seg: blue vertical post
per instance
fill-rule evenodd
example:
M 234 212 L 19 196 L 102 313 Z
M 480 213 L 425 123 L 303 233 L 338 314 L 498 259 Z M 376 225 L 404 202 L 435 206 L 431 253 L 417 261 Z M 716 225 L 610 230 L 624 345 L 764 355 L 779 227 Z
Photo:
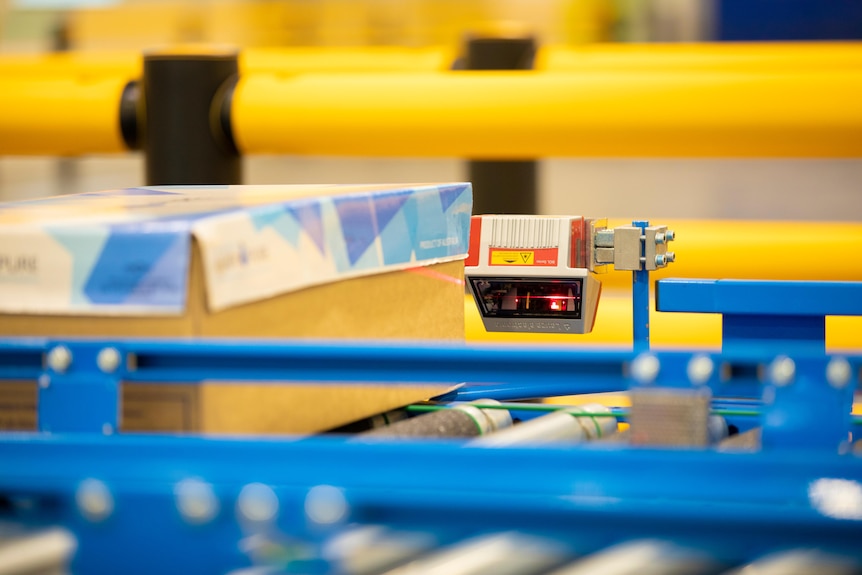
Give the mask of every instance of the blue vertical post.
M 650 311 L 649 290 L 649 273 L 646 269 L 645 262 L 645 245 L 641 240 L 640 250 L 642 265 L 641 269 L 633 272 L 632 296 L 633 314 L 633 350 L 640 351 L 649 349 L 649 316 Z M 640 228 L 643 236 L 645 228 L 649 226 L 649 221 L 633 221 L 632 226 Z

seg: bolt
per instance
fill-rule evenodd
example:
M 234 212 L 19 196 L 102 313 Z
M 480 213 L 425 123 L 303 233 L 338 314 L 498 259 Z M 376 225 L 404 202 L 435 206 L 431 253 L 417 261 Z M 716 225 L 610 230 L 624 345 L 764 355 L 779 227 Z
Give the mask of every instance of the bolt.
M 675 253 L 673 252 L 666 252 L 665 257 L 667 263 L 673 263 L 675 260 Z
M 660 362 L 656 356 L 646 353 L 638 356 L 631 364 L 631 373 L 634 379 L 641 384 L 649 384 L 653 382 L 657 376 L 660 370 Z
M 784 356 L 778 356 L 772 363 L 770 367 L 770 378 L 776 386 L 784 386 L 791 383 L 795 375 L 795 364 L 791 358 Z
M 660 267 L 666 265 L 666 258 L 665 254 L 657 254 L 655 257 L 655 265 Z
M 656 245 L 660 245 L 664 244 L 666 240 L 666 236 L 665 233 L 659 232 L 657 232 L 655 236 L 655 243 Z
M 672 230 L 667 229 L 664 234 L 665 240 L 666 242 L 670 242 L 675 240 L 675 232 Z
M 244 486 L 239 495 L 238 502 L 238 511 L 241 516 L 250 521 L 260 522 L 271 521 L 276 517 L 279 507 L 279 502 L 277 497 L 273 490 L 269 487 L 260 483 L 253 483 Z
M 184 520 L 191 524 L 203 524 L 212 520 L 219 511 L 219 502 L 210 484 L 195 478 L 188 478 L 177 483 L 174 489 L 177 508 Z
M 348 504 L 342 490 L 336 487 L 325 485 L 320 485 L 312 488 L 307 494 L 304 507 L 307 517 L 312 521 L 318 524 L 331 525 L 341 521 L 348 515 Z
M 826 377 L 829 384 L 836 389 L 842 389 L 848 384 L 852 376 L 852 369 L 849 363 L 845 358 L 837 357 L 829 361 L 826 370 Z
M 47 365 L 56 372 L 61 373 L 65 372 L 71 364 L 73 359 L 72 353 L 67 347 L 60 345 L 50 350 L 47 356 Z
M 78 508 L 84 517 L 93 522 L 98 522 L 103 520 L 110 516 L 113 511 L 114 505 L 113 499 L 106 485 L 101 481 L 92 478 L 82 481 L 76 492 L 75 498 Z
M 709 380 L 713 373 L 714 369 L 714 364 L 711 358 L 705 355 L 697 355 L 690 360 L 687 367 L 687 374 L 690 381 L 696 385 L 703 385 Z
M 120 366 L 122 359 L 120 352 L 116 349 L 112 347 L 108 347 L 100 350 L 97 356 L 97 365 L 102 372 L 107 373 L 113 373 Z

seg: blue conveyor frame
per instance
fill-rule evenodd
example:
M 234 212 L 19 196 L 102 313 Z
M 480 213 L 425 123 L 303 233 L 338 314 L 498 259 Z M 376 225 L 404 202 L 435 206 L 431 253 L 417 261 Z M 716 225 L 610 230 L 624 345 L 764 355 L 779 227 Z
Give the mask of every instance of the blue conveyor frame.
M 79 543 L 72 570 L 81 573 L 225 572 L 253 564 L 242 541 L 267 539 L 285 555 L 315 558 L 321 542 L 351 523 L 430 532 L 443 544 L 473 535 L 511 529 L 563 541 L 575 555 L 633 538 L 664 538 L 703 550 L 733 565 L 779 549 L 806 547 L 862 558 L 862 461 L 850 444 L 856 431 L 851 409 L 862 366 L 862 354 L 827 354 L 820 345 L 783 347 L 779 339 L 725 348 L 721 352 L 497 347 L 448 344 L 270 341 L 35 338 L 0 340 L 0 380 L 38 380 L 38 432 L 0 433 L 0 520 L 28 526 L 59 525 L 72 531 Z M 635 448 L 614 443 L 493 449 L 465 446 L 459 441 L 358 442 L 348 437 L 200 437 L 117 433 L 120 384 L 238 381 L 385 382 L 391 386 L 421 382 L 464 383 L 444 399 L 454 401 L 485 397 L 504 400 L 657 387 L 710 390 L 717 406 L 740 401 L 756 412 L 750 425 L 762 429 L 762 449 L 755 453 L 731 453 L 714 450 Z M 177 506 L 177 486 L 189 479 L 208 486 L 217 503 L 214 515 L 201 522 L 189 521 Z M 265 484 L 276 496 L 278 512 L 271 521 L 251 524 L 236 510 L 244 486 Z M 315 525 L 304 506 L 314 486 L 334 486 L 344 498 L 346 514 L 333 524 Z M 111 500 L 110 513 L 98 518 L 81 511 L 80 490 L 95 480 Z M 640 377 L 634 364 L 649 354 L 659 367 L 653 378 Z M 715 367 L 706 378 L 692 378 L 689 366 L 706 357 Z M 107 348 L 116 351 L 121 361 L 108 369 L 98 360 Z M 326 564 L 299 561 L 304 572 L 326 571 Z M 71 362 L 52 363 L 49 359 L 54 350 L 64 349 Z M 835 381 L 836 365 L 850 369 L 847 381 Z M 790 360 L 795 370 L 776 375 L 773 368 Z

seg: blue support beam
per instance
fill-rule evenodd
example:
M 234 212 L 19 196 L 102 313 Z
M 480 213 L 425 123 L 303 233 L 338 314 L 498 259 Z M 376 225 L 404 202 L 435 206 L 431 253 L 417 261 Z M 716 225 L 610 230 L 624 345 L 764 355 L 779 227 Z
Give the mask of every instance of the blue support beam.
M 656 310 L 663 312 L 723 313 L 723 349 L 759 347 L 768 350 L 780 349 L 786 352 L 805 348 L 825 352 L 825 317 L 831 315 L 862 316 L 862 282 L 822 282 L 688 279 L 666 279 L 656 282 Z
M 649 226 L 649 221 L 633 221 L 632 226 L 641 229 L 640 255 L 642 268 L 632 272 L 632 298 L 633 320 L 633 348 L 637 351 L 647 350 L 650 346 L 650 291 L 649 278 L 650 274 L 646 267 L 644 260 L 645 256 L 645 247 L 643 239 L 644 230 Z
M 115 347 L 98 342 L 75 341 L 50 347 L 45 355 L 45 367 L 38 379 L 37 419 L 39 430 L 47 432 L 96 432 L 110 435 L 118 429 L 119 415 L 119 384 L 126 374 L 126 359 Z
M 275 342 L 163 340 L 60 340 L 0 341 L 0 379 L 39 381 L 39 429 L 46 431 L 86 431 L 109 434 L 117 428 L 119 383 L 274 382 L 301 381 L 322 383 L 371 382 L 397 385 L 427 382 L 462 384 L 446 400 L 498 399 L 509 400 L 627 390 L 639 377 L 632 365 L 640 355 L 628 350 L 576 350 L 557 348 L 495 348 L 484 346 L 345 343 L 338 345 L 290 341 Z M 812 417 L 803 417 L 817 401 L 823 404 L 816 417 L 826 421 L 804 439 L 794 435 L 784 423 L 770 426 L 762 420 L 770 445 L 791 447 L 799 443 L 835 450 L 853 428 L 849 418 L 853 390 L 859 378 L 862 356 L 830 357 L 817 350 L 801 350 L 787 355 L 794 364 L 793 380 L 798 379 L 799 385 L 775 384 L 771 367 L 784 354 L 765 346 L 739 346 L 721 353 L 662 351 L 643 352 L 655 357 L 655 372 L 644 384 L 672 388 L 708 387 L 714 398 L 750 398 L 751 402 L 771 398 L 761 418 L 775 418 L 778 411 L 798 414 L 806 431 L 813 424 Z M 826 375 L 833 361 L 847 363 L 842 386 L 830 384 Z M 118 357 L 109 371 L 99 359 L 108 350 Z M 66 350 L 69 364 L 57 363 L 53 355 L 58 348 Z M 692 363 L 707 361 L 708 372 L 692 373 Z

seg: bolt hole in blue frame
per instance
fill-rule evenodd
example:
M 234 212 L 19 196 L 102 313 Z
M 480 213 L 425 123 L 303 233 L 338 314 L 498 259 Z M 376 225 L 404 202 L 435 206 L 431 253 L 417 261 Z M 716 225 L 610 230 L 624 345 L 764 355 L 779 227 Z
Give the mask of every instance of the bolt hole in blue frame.
M 780 549 L 804 546 L 862 559 L 862 461 L 847 447 L 854 426 L 850 411 L 862 363 L 861 355 L 835 356 L 825 353 L 823 324 L 825 315 L 862 315 L 862 283 L 663 280 L 656 285 L 658 311 L 723 313 L 724 341 L 721 352 L 651 350 L 640 344 L 632 350 L 576 350 L 440 345 L 205 340 L 8 339 L 0 341 L 0 379 L 39 381 L 38 433 L 6 432 L 0 438 L 0 518 L 18 527 L 63 526 L 76 536 L 75 573 L 224 572 L 264 561 L 289 571 L 324 572 L 333 567 L 317 559 L 324 540 L 354 524 L 382 524 L 391 529 L 429 533 L 440 546 L 473 535 L 511 529 L 560 541 L 573 556 L 633 538 L 661 538 L 702 550 L 731 565 Z M 458 441 L 350 442 L 340 437 L 244 438 L 117 434 L 118 386 L 123 383 L 235 381 L 385 382 L 470 382 L 443 399 L 449 401 L 488 398 L 507 400 L 653 387 L 710 389 L 714 409 L 748 413 L 729 421 L 743 429 L 760 426 L 763 448 L 757 453 L 724 453 L 713 450 L 639 449 L 605 443 L 534 448 L 467 449 Z M 317 486 L 330 486 L 341 500 L 342 514 L 330 524 L 313 524 L 306 507 Z M 242 512 L 248 487 L 272 494 L 266 521 L 252 521 Z M 205 496 L 192 507 L 180 503 L 178 487 L 191 481 Z M 655 358 L 656 371 L 646 378 L 636 364 L 645 357 Z M 264 541 L 271 554 L 249 550 L 250 541 Z M 207 512 L 192 517 L 182 509 L 203 509 L 201 501 L 211 503 Z M 537 412 L 524 406 L 517 417 L 530 418 Z M 633 305 L 641 305 L 644 292 L 635 289 Z

